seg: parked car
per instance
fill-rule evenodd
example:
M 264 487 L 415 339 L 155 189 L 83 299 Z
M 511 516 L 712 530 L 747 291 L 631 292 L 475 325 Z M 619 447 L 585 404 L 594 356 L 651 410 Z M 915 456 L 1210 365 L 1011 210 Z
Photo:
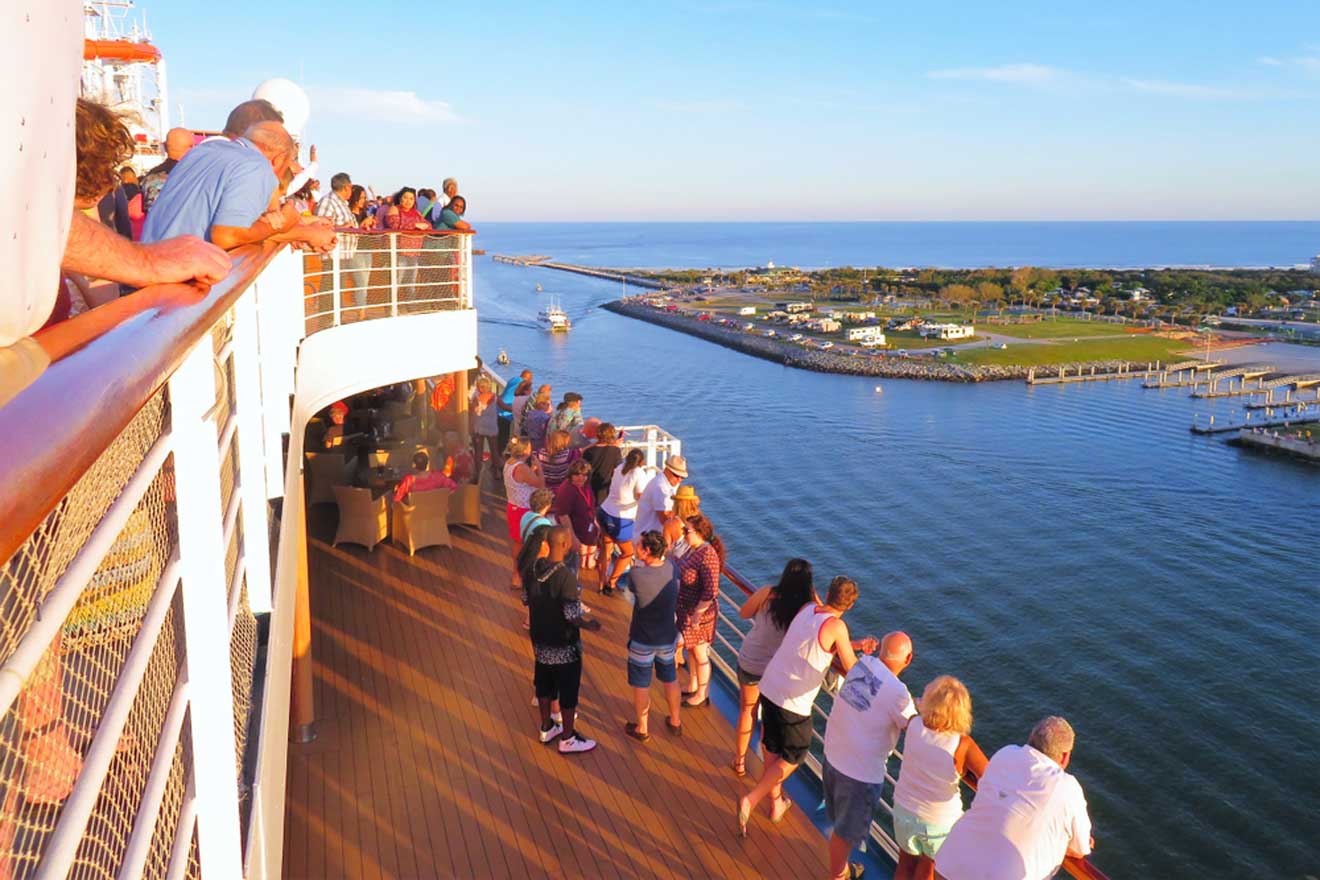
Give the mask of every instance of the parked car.
M 794 333 L 789 337 L 791 342 L 800 342 L 804 338 L 802 333 Z
M 833 341 L 828 340 L 821 342 L 820 347 L 823 351 L 834 347 Z

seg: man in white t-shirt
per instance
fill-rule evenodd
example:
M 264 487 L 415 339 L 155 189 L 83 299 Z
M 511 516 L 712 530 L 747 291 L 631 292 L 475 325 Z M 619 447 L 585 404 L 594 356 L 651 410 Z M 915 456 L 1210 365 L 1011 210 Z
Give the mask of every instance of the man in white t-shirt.
M 636 518 L 635 534 L 639 535 L 649 530 L 662 531 L 664 524 L 672 515 L 674 495 L 682 481 L 687 478 L 688 474 L 685 458 L 679 454 L 668 458 L 662 473 L 648 483 L 639 500 Z
M 831 878 L 849 878 L 860 875 L 861 866 L 848 864 L 849 853 L 868 836 L 872 818 L 881 796 L 887 761 L 908 721 L 918 713 L 910 693 L 898 677 L 911 663 L 913 655 L 912 642 L 904 632 L 891 632 L 882 639 L 880 657 L 861 656 L 846 676 L 832 707 L 824 738 L 824 760 L 822 776 L 827 814 L 832 825 L 829 846 Z
M 1064 718 L 1049 716 L 1034 726 L 1026 746 L 1007 746 L 996 752 L 987 766 L 970 809 L 956 822 L 936 856 L 937 875 L 945 880 L 1047 880 L 1059 870 L 1066 854 L 1079 858 L 1090 853 L 1094 845 L 1086 802 L 1080 783 L 1066 771 L 1075 745 L 1075 732 Z

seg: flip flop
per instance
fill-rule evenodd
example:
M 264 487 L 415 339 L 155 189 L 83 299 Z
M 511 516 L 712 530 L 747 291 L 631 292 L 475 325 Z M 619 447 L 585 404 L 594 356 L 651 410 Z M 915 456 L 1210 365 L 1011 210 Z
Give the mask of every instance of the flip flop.
M 745 807 L 742 799 L 740 798 L 738 804 L 738 815 L 739 837 L 747 838 L 747 825 L 750 820 L 751 812 L 750 807 Z
M 787 804 L 786 805 L 783 810 L 779 813 L 777 817 L 772 814 L 771 819 L 772 824 L 780 824 L 793 806 L 793 802 L 790 798 L 784 797 L 780 801 Z

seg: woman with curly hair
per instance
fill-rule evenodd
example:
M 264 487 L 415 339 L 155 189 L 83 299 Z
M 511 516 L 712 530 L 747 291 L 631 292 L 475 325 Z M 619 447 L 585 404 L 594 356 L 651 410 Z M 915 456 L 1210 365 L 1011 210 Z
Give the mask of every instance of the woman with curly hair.
M 679 583 L 676 616 L 684 648 L 692 654 L 689 663 L 689 687 L 684 692 L 684 705 L 691 707 L 708 706 L 711 669 L 710 650 L 716 628 L 719 579 L 725 557 L 724 547 L 708 518 L 699 513 L 685 521 L 684 536 L 691 550 L 676 562 Z

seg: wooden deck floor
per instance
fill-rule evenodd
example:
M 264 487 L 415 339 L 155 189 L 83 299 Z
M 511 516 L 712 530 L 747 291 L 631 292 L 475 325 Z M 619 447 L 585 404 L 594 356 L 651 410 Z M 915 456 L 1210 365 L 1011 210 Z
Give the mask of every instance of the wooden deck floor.
M 284 869 L 287 878 L 687 877 L 822 877 L 826 873 L 825 841 L 797 806 L 779 827 L 758 814 L 745 841 L 734 836 L 735 798 L 750 786 L 760 764 L 751 757 L 748 778 L 736 779 L 728 769 L 733 729 L 714 707 L 685 712 L 683 738 L 664 733 L 658 684 L 653 693 L 652 739 L 640 745 L 623 734 L 632 703 L 625 676 L 628 605 L 622 599 L 585 595 L 605 628 L 586 636 L 579 728 L 601 743 L 593 753 L 567 757 L 537 741 L 538 712 L 530 704 L 532 659 L 517 592 L 510 589 L 503 508 L 487 507 L 485 530 L 454 529 L 454 547 L 426 549 L 411 559 L 389 544 L 368 553 L 355 546 L 329 547 L 333 511 L 323 505 L 315 511 L 309 546 L 319 740 L 307 746 L 290 746 Z

